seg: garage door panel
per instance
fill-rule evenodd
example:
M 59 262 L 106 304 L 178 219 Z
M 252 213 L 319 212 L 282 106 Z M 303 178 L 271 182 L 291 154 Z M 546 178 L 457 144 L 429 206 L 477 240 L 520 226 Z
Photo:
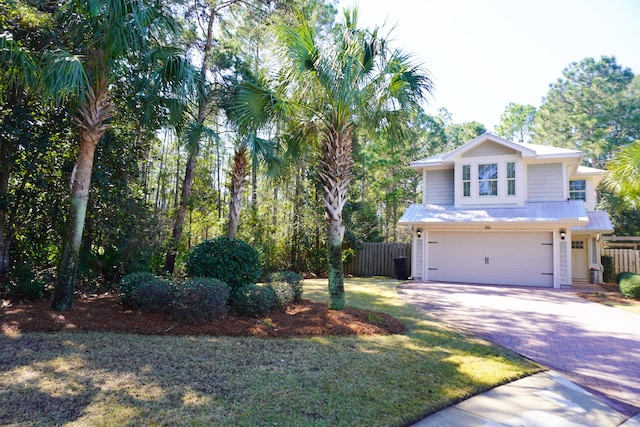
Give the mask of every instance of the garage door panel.
M 429 280 L 498 284 L 513 284 L 531 286 L 553 286 L 553 256 L 552 233 L 460 233 L 430 232 L 429 236 L 428 257 L 427 262 L 429 273 Z

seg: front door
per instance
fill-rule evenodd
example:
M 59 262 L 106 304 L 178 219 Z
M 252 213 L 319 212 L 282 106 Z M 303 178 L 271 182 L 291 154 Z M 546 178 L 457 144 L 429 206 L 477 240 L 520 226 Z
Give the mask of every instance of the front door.
M 588 238 L 577 238 L 573 237 L 571 244 L 572 250 L 571 249 L 572 259 L 572 280 L 575 282 L 585 282 L 590 278 L 588 277 L 587 246 Z

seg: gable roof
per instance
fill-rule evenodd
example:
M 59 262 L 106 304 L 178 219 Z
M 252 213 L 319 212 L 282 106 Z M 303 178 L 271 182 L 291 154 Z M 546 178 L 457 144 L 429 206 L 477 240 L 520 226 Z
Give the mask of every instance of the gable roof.
M 524 158 L 549 159 L 556 158 L 566 158 L 581 159 L 583 155 L 581 151 L 544 145 L 525 143 L 516 143 L 486 132 L 452 151 L 409 163 L 411 167 L 418 170 L 423 168 L 448 164 L 453 163 L 456 158 L 480 145 L 490 141 L 490 142 L 504 146 L 517 152 Z

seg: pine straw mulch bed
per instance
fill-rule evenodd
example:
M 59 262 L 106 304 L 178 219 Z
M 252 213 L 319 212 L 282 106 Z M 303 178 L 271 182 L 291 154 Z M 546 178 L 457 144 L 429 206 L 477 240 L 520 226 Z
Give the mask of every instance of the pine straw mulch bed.
M 608 305 L 635 306 L 640 307 L 640 300 L 636 300 L 627 298 L 620 291 L 618 284 L 614 283 L 603 283 L 598 285 L 604 290 L 601 292 L 579 292 L 578 295 L 583 298 L 593 302 L 596 302 Z
M 328 335 L 366 335 L 402 333 L 405 329 L 405 324 L 388 314 L 350 308 L 346 308 L 342 311 L 329 310 L 326 304 L 307 300 L 302 300 L 289 306 L 286 310 L 273 310 L 264 317 L 252 318 L 229 315 L 222 319 L 201 324 L 188 324 L 175 321 L 168 315 L 126 308 L 119 303 L 113 294 L 84 296 L 75 300 L 73 310 L 69 312 L 52 312 L 50 301 L 11 304 L 4 300 L 0 312 L 0 333 L 14 333 L 38 331 L 93 331 L 142 334 L 147 335 L 196 335 L 229 336 L 280 337 Z

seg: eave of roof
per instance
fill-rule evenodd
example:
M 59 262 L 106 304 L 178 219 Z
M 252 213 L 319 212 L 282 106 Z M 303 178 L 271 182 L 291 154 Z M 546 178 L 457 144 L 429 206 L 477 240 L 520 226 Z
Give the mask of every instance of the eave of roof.
M 501 223 L 540 224 L 547 223 L 551 224 L 580 225 L 587 225 L 589 220 L 583 201 L 577 200 L 549 202 L 531 202 L 519 207 L 458 208 L 450 205 L 415 204 L 410 206 L 399 220 L 399 224 L 406 225 L 453 224 L 476 223 Z
M 452 163 L 459 154 L 472 149 L 476 146 L 487 141 L 491 141 L 503 145 L 520 152 L 523 157 L 542 159 L 554 159 L 559 158 L 580 159 L 583 155 L 582 151 L 544 145 L 512 142 L 487 132 L 477 137 L 452 151 L 427 158 L 414 161 L 410 163 L 410 167 L 417 170 L 427 167 L 434 167 Z
M 597 232 L 605 234 L 613 233 L 613 227 L 608 214 L 606 211 L 589 211 L 587 213 L 589 221 L 588 224 L 579 226 L 573 226 L 572 229 L 573 232 L 584 231 L 593 232 Z

